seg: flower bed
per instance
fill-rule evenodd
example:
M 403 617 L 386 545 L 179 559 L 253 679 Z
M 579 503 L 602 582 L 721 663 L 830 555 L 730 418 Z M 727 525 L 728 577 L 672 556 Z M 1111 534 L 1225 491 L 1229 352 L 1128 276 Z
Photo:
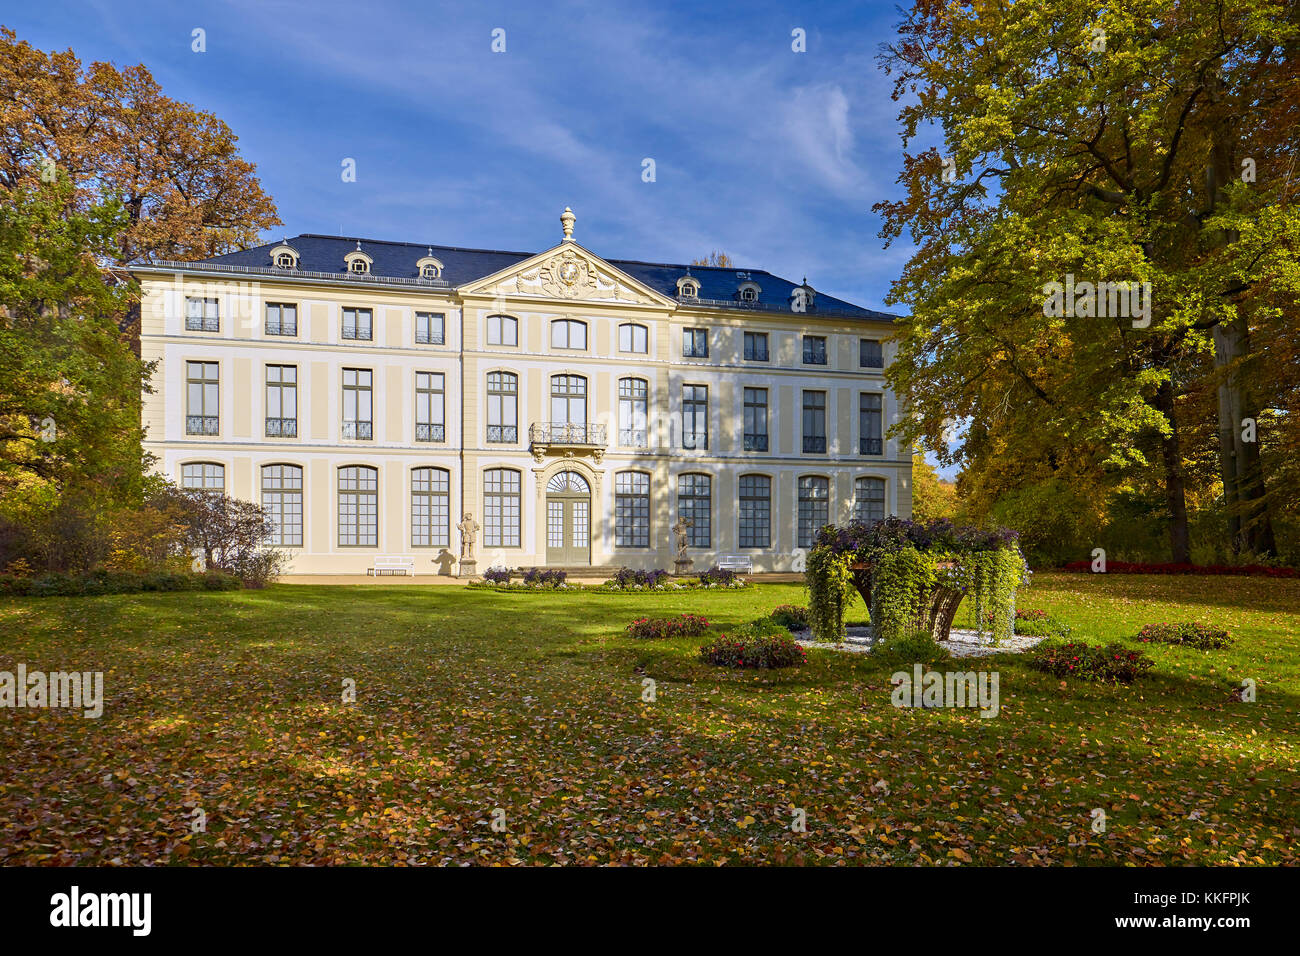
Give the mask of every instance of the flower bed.
M 544 591 L 575 589 L 566 583 L 567 572 L 556 569 L 542 569 L 534 567 L 522 572 L 522 581 L 512 582 L 513 575 L 518 572 L 503 568 L 489 568 L 484 572 L 482 581 L 469 581 L 468 586 L 472 588 L 487 588 L 495 590 Z
M 644 617 L 634 620 L 626 629 L 629 636 L 640 639 L 652 639 L 678 637 L 694 637 L 702 635 L 708 627 L 708 622 L 703 616 L 686 613 L 674 618 L 653 619 Z
M 808 627 L 808 608 L 794 605 L 780 605 L 773 610 L 770 616 L 776 623 L 790 631 L 803 630 Z
M 131 572 L 109 572 L 100 570 L 84 575 L 52 573 L 30 577 L 0 574 L 0 595 L 44 597 L 49 596 L 81 596 L 159 591 L 194 591 L 201 590 L 224 591 L 241 589 L 243 585 L 237 576 L 215 571 L 203 573 Z
M 1149 563 L 1114 561 L 1106 561 L 1105 573 L 1128 574 L 1190 574 L 1258 576 L 1281 578 L 1300 577 L 1300 570 L 1293 568 L 1256 565 L 1226 566 L 1222 565 L 1198 566 L 1187 563 Z M 1064 565 L 1062 570 L 1070 572 L 1092 572 L 1092 561 L 1075 561 Z
M 1014 630 L 1015 635 L 1066 638 L 1073 628 L 1040 609 L 1017 609 L 1015 613 Z M 985 623 L 991 627 L 994 623 L 993 613 L 989 612 L 985 618 Z
M 1141 651 L 1130 649 L 1121 644 L 1091 645 L 1080 642 L 1052 643 L 1044 642 L 1029 652 L 1026 662 L 1029 667 L 1060 677 L 1066 677 L 1079 680 L 1127 684 L 1144 675 L 1155 663 Z
M 1217 649 L 1227 647 L 1234 642 L 1228 631 L 1197 622 L 1163 623 L 1145 625 L 1137 636 L 1137 640 L 1146 643 L 1156 642 L 1174 645 L 1189 646 L 1201 649 Z
M 756 634 L 743 628 L 734 636 L 721 635 L 700 647 L 700 661 L 717 666 L 751 669 L 775 669 L 802 665 L 807 662 L 807 652 L 786 633 L 778 634 Z

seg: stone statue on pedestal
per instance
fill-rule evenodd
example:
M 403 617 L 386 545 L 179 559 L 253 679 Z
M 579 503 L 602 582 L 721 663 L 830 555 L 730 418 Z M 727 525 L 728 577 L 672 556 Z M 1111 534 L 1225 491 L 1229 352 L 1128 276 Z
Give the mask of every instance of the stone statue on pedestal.
M 692 519 L 682 517 L 670 529 L 676 536 L 676 542 L 677 556 L 675 560 L 675 569 L 677 574 L 686 574 L 690 572 L 693 563 L 686 553 L 689 545 L 688 538 L 688 531 L 695 526 Z
M 462 520 L 456 527 L 461 533 L 460 576 L 471 576 L 476 573 L 476 561 L 474 555 L 474 547 L 477 533 L 481 526 L 474 520 L 470 512 L 465 512 Z

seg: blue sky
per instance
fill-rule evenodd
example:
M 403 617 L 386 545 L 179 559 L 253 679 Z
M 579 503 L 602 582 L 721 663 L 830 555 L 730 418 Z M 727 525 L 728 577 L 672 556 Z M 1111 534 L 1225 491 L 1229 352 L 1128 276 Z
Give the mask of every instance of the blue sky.
M 44 50 L 72 48 L 83 60 L 147 65 L 167 94 L 213 112 L 229 123 L 279 209 L 285 235 L 310 232 L 536 252 L 559 241 L 561 209 L 574 208 L 577 240 L 603 257 L 682 262 L 723 249 L 742 267 L 766 269 L 870 308 L 903 311 L 883 304 L 889 285 L 913 250 L 905 241 L 885 250 L 872 204 L 897 196 L 901 149 L 891 86 L 875 59 L 900 16 L 892 3 L 582 3 L 538 4 L 370 2 L 304 4 L 261 0 L 203 3 L 46 0 L 9 9 L 2 21 Z M 355 158 L 356 182 L 342 182 L 340 163 Z M 193 29 L 205 30 L 206 53 L 191 52 Z M 805 30 L 807 53 L 792 52 L 793 29 Z M 643 159 L 655 160 L 656 182 L 642 181 Z M 505 30 L 505 53 L 492 52 L 492 32 Z

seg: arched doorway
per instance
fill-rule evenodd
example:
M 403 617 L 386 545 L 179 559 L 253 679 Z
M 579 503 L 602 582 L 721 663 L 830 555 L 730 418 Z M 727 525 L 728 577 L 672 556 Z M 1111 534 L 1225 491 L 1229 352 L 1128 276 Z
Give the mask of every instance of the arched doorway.
M 561 471 L 551 477 L 546 486 L 546 514 L 547 564 L 553 566 L 590 565 L 590 536 L 591 494 L 589 483 L 576 471 Z

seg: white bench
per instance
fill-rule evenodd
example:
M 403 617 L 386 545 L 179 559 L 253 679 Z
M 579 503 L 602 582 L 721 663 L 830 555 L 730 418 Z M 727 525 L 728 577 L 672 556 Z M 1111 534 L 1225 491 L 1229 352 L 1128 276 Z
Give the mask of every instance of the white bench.
M 719 556 L 716 566 L 722 569 L 736 571 L 744 571 L 748 573 L 753 573 L 753 563 L 751 558 L 747 556 L 738 554 L 724 554 Z
M 405 575 L 409 573 L 413 574 L 415 562 L 413 557 L 400 555 L 378 556 L 374 562 L 372 567 L 367 570 L 367 574 L 375 576 L 400 574 Z

